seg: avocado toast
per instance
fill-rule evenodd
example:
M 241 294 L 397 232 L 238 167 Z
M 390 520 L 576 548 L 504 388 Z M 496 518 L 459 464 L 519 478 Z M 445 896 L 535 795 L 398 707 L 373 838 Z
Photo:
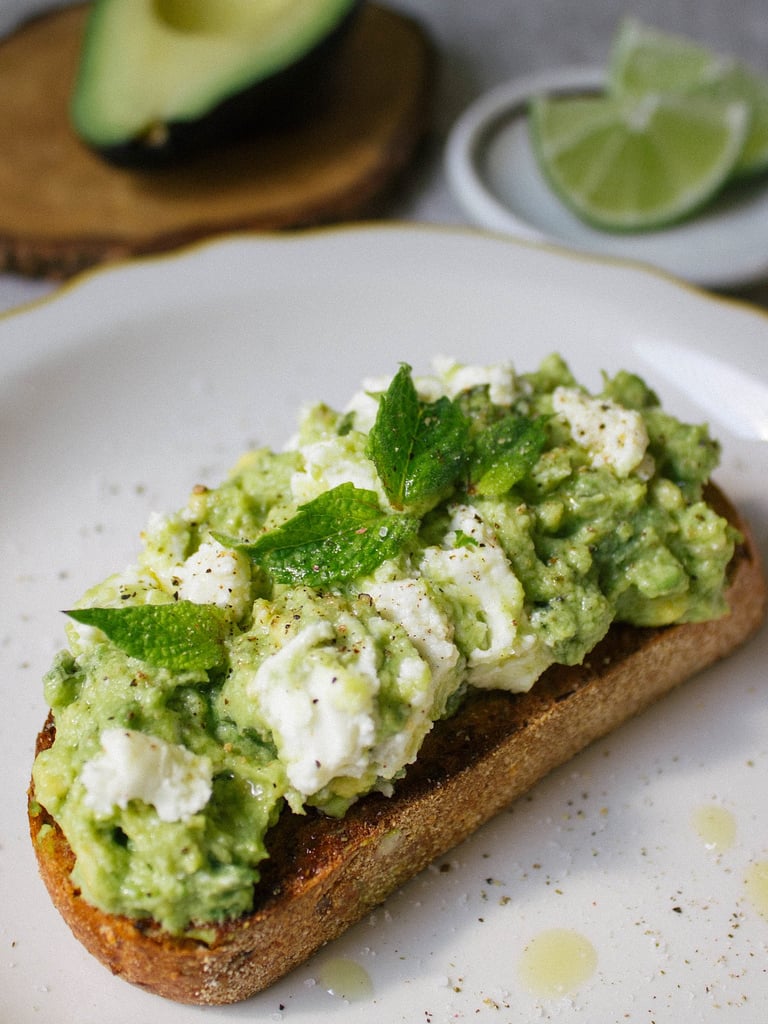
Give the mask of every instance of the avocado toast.
M 91 950 L 127 979 L 184 1002 L 225 1002 L 243 998 L 282 975 L 563 760 L 747 637 L 762 618 L 763 578 L 744 524 L 705 485 L 718 454 L 705 429 L 676 423 L 637 377 L 620 373 L 594 398 L 579 388 L 562 360 L 552 356 L 534 374 L 440 362 L 433 376 L 414 380 L 405 366 L 389 381 L 370 382 L 343 413 L 315 406 L 284 453 L 249 452 L 220 490 L 195 489 L 185 512 L 151 522 L 138 565 L 94 588 L 71 613 L 70 650 L 60 656 L 45 684 L 54 715 L 41 735 L 29 816 L 43 876 L 64 917 Z M 179 889 L 179 859 L 149 857 L 150 843 L 161 849 L 181 849 L 189 868 Z M 193 628 L 190 643 L 173 646 L 169 628 Z M 147 739 L 165 758 L 163 770 L 146 750 Z M 105 703 L 94 711 L 94 680 Z

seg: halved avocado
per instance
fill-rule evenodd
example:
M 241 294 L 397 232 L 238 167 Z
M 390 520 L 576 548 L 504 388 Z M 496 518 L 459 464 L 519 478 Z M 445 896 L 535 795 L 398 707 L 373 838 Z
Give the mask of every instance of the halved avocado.
M 217 143 L 232 141 L 254 132 L 293 121 L 314 104 L 323 72 L 361 0 L 95 0 L 89 14 L 71 106 L 72 123 L 79 137 L 111 163 L 146 167 L 171 162 Z

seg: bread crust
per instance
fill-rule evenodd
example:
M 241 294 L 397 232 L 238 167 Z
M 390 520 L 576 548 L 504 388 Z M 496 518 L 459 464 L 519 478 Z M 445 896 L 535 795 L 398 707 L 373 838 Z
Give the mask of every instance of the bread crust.
M 211 942 L 174 938 L 148 922 L 106 914 L 87 904 L 69 878 L 75 859 L 60 829 L 29 791 L 29 825 L 41 875 L 53 902 L 80 942 L 116 975 L 153 993 L 187 1004 L 223 1004 L 243 1000 L 272 984 L 383 901 L 388 895 L 583 748 L 653 703 L 676 685 L 729 654 L 755 632 L 766 614 L 766 580 L 751 530 L 719 490 L 712 487 L 708 498 L 744 535 L 730 566 L 728 596 L 731 614 L 714 622 L 647 629 L 616 625 L 580 667 L 552 666 L 526 695 L 489 691 L 475 692 L 452 719 L 438 723 L 427 739 L 417 760 L 390 798 L 374 793 L 356 803 L 343 819 L 285 813 L 269 835 L 270 856 L 255 891 L 254 911 L 238 919 L 206 929 L 215 936 Z M 38 737 L 37 751 L 52 744 L 56 728 L 50 717 Z

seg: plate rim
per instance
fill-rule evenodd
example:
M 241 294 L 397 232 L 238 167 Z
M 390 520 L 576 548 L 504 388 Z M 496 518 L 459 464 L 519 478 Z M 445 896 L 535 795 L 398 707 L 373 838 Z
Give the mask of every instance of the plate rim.
M 514 235 L 484 225 L 440 223 L 394 219 L 386 221 L 366 220 L 308 227 L 288 232 L 263 232 L 253 229 L 224 232 L 184 243 L 171 250 L 127 256 L 85 268 L 64 280 L 54 283 L 55 287 L 7 309 L 0 309 L 0 332 L 7 323 L 70 298 L 73 293 L 92 286 L 101 279 L 144 273 L 149 268 L 193 260 L 211 250 L 222 250 L 242 245 L 246 247 L 297 247 L 317 239 L 378 235 L 397 235 L 421 237 L 444 236 L 455 242 L 462 238 L 505 246 L 520 253 L 528 252 L 574 265 L 592 265 L 606 272 L 626 273 L 650 280 L 708 303 L 738 309 L 768 319 L 768 310 L 740 295 L 714 290 L 703 284 L 682 277 L 664 268 L 635 258 L 571 247 L 566 242 L 535 233 L 530 237 Z M 0 365 L 8 350 L 0 349 Z
M 36 358 L 44 358 L 51 341 L 43 332 L 23 331 L 29 319 L 55 317 L 61 304 L 82 303 L 92 289 L 115 294 L 127 302 L 143 291 L 143 282 L 158 269 L 161 274 L 174 276 L 178 267 L 186 264 L 203 269 L 237 250 L 261 253 L 273 249 L 295 252 L 307 245 L 360 245 L 363 240 L 374 239 L 376 245 L 406 238 L 407 244 L 430 245 L 445 239 L 449 245 L 488 245 L 502 248 L 515 260 L 551 261 L 567 275 L 583 276 L 592 273 L 617 277 L 625 288 L 628 277 L 642 287 L 675 296 L 675 300 L 692 304 L 691 309 L 718 309 L 720 315 L 744 316 L 761 330 L 768 325 L 768 310 L 738 294 L 713 291 L 648 262 L 617 255 L 572 248 L 557 240 L 520 237 L 474 225 L 391 220 L 386 222 L 368 221 L 316 226 L 289 232 L 234 231 L 191 241 L 172 250 L 122 258 L 83 269 L 53 289 L 0 312 L 0 339 L 5 331 L 24 334 L 23 345 L 0 344 L 0 372 L 4 376 L 28 368 Z M 90 304 L 91 315 L 98 315 Z M 84 308 L 88 316 L 89 303 Z

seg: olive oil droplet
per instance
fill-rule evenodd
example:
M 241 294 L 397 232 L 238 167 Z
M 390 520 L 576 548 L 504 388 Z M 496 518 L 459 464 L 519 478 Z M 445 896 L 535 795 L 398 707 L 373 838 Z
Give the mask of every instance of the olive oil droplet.
M 373 993 L 373 984 L 366 970 L 359 964 L 352 960 L 344 958 L 336 958 L 326 961 L 322 966 L 319 973 L 320 984 L 331 994 L 350 1002 L 360 1001 L 371 997 Z
M 566 929 L 553 929 L 542 932 L 534 937 L 524 949 L 519 966 L 519 971 L 522 982 L 533 993 L 544 996 L 561 996 L 573 991 L 590 978 L 597 966 L 597 954 L 591 942 L 578 932 Z
M 707 848 L 718 852 L 722 852 L 732 847 L 735 841 L 736 833 L 736 822 L 732 813 L 725 808 L 715 804 L 708 804 L 697 807 L 692 816 L 692 823 L 693 827 L 704 843 Z
M 768 919 L 768 861 L 754 862 L 749 868 L 745 881 L 747 896 L 754 907 L 760 915 Z

